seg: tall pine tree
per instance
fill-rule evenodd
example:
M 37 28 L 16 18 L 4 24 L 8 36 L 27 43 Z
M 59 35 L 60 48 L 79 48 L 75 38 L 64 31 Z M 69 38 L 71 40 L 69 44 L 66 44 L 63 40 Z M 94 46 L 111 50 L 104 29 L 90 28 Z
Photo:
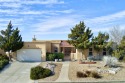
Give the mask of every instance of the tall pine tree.
M 109 36 L 109 35 L 110 34 L 106 33 L 99 32 L 97 37 L 92 38 L 92 42 L 94 49 L 94 51 L 95 49 L 98 54 L 99 56 L 100 54 L 100 52 L 104 49 L 110 49 L 112 42 L 108 42 Z
M 6 51 L 10 51 L 10 49 L 13 53 L 14 52 L 22 48 L 23 47 L 23 43 L 21 35 L 18 33 L 20 32 L 17 27 L 14 31 L 12 24 L 11 25 L 11 20 L 8 25 L 6 30 L 1 30 L 0 41 L 0 48 L 4 50 L 6 53 Z
M 71 29 L 71 33 L 69 34 L 68 35 L 68 39 L 69 37 L 68 42 L 74 46 L 76 48 L 81 50 L 82 52 L 82 57 L 83 59 L 84 50 L 89 48 L 91 45 L 90 38 L 91 38 L 93 34 L 89 28 L 90 27 L 86 27 L 84 23 L 85 22 L 80 22 L 80 23 L 76 25 L 76 26 Z M 87 56 L 85 56 L 85 59 L 87 59 Z

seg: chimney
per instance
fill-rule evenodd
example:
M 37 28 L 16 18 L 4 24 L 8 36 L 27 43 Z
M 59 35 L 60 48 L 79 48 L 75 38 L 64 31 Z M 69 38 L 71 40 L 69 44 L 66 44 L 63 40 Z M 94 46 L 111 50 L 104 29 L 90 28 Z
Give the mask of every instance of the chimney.
M 35 34 L 33 39 L 32 37 L 32 41 L 36 41 Z

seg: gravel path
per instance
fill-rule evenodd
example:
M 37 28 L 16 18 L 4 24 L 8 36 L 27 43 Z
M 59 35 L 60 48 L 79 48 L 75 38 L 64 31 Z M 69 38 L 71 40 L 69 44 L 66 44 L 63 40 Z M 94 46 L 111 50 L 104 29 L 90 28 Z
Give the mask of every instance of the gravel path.
M 104 67 L 103 68 L 103 64 L 99 62 L 95 63 L 97 64 L 92 64 L 91 63 L 90 68 L 88 64 L 80 64 L 76 61 L 77 62 L 70 62 L 69 67 L 69 79 L 74 82 L 96 82 L 111 81 L 125 81 L 125 63 L 118 63 L 121 68 L 120 72 L 119 70 L 118 73 L 114 74 L 115 75 L 107 73 L 103 74 L 105 73 L 101 74 L 102 78 L 98 79 L 92 78 L 93 77 L 81 78 L 77 78 L 76 73 L 78 71 L 83 71 L 84 69 L 84 71 L 89 69 L 90 70 L 97 70 L 97 67 L 101 67 L 101 69 L 109 69 Z

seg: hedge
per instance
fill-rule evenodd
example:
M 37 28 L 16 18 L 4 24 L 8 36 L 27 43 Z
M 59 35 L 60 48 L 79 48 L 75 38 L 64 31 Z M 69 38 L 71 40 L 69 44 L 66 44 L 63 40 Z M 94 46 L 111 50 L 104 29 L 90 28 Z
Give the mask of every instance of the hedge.
M 31 68 L 30 75 L 30 79 L 35 80 L 44 78 L 50 76 L 52 74 L 51 70 L 50 70 L 46 68 L 44 68 L 40 66 L 36 66 L 36 67 Z
M 63 61 L 64 57 L 64 54 L 62 53 L 46 53 L 46 60 L 49 61 L 54 61 L 56 59 L 62 59 Z

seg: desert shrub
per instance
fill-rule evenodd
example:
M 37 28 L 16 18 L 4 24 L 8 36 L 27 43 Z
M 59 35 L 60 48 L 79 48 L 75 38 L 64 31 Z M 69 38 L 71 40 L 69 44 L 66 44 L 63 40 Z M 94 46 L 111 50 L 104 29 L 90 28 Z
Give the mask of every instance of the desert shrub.
M 92 73 L 91 71 L 91 77 L 96 78 L 101 78 L 101 77 L 98 73 L 93 71 Z
M 83 73 L 83 77 L 87 77 L 86 73 Z
M 84 72 L 78 71 L 77 73 L 77 77 L 80 78 L 90 77 L 97 78 L 101 78 L 101 77 L 97 72 L 93 71 L 88 71 L 88 70 Z
M 77 75 L 78 78 L 86 77 L 88 76 L 84 73 L 79 71 L 78 70 Z
M 111 67 L 112 66 L 116 66 L 116 65 L 118 61 L 118 59 L 114 57 L 109 56 L 105 56 L 104 55 L 103 60 L 106 64 L 107 66 Z
M 30 78 L 33 80 L 35 80 L 47 77 L 51 75 L 51 70 L 44 68 L 40 66 L 36 66 L 36 67 L 31 68 L 30 74 Z
M 85 72 L 88 78 L 91 74 L 91 71 L 87 71 L 89 70 L 85 71 Z

